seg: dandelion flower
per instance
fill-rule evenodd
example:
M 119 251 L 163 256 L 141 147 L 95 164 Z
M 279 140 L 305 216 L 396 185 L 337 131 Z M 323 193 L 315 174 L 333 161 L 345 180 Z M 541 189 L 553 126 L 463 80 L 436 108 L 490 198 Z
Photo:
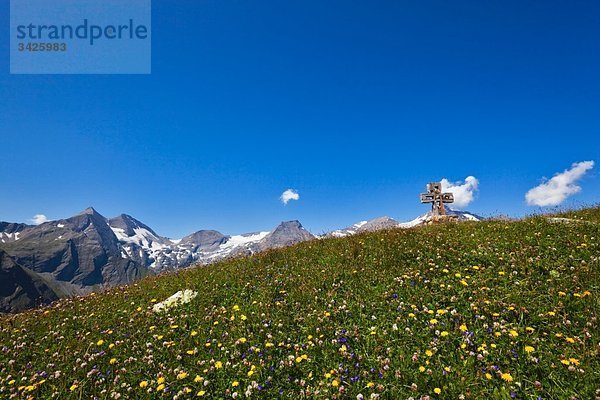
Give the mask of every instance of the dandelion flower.
M 524 352 L 531 353 L 535 351 L 535 348 L 531 346 L 525 346 L 524 350 L 526 351 Z
M 188 373 L 186 372 L 181 372 L 177 375 L 177 379 L 180 380 L 181 380 L 185 379 L 188 375 Z
M 435 389 L 434 387 L 434 393 L 438 394 L 438 395 L 440 394 L 442 390 L 440 388 L 436 387 Z
M 500 378 L 507 382 L 512 382 L 513 380 L 513 378 L 510 373 L 502 373 Z
M 148 386 L 148 382 L 146 381 L 142 381 L 139 383 L 139 387 L 143 389 L 147 387 Z

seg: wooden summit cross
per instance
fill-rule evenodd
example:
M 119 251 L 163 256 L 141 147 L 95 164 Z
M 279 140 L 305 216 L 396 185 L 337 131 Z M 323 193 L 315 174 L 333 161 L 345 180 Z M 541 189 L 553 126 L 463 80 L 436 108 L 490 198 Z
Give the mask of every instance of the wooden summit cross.
M 444 204 L 454 202 L 453 193 L 442 193 L 442 189 L 441 182 L 432 182 L 426 185 L 427 193 L 420 193 L 420 199 L 421 203 L 432 203 L 432 216 L 445 216 L 446 214 Z

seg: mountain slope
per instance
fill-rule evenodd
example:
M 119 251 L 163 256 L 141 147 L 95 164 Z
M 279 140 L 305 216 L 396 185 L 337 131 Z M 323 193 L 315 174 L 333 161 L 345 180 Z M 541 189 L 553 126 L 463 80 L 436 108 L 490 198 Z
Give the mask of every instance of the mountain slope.
M 123 398 L 239 398 L 247 398 L 385 399 L 512 399 L 594 399 L 600 383 L 599 327 L 600 269 L 600 225 L 593 223 L 553 223 L 542 217 L 513 222 L 485 220 L 477 224 L 445 224 L 370 232 L 343 238 L 315 240 L 253 256 L 144 279 L 132 285 L 81 299 L 63 299 L 42 311 L 0 318 L 0 365 L 8 366 L 0 376 L 2 396 L 49 398 L 57 391 L 64 400 L 99 397 L 112 393 Z M 186 288 L 199 294 L 189 303 L 155 315 L 153 305 Z
M 0 313 L 16 312 L 53 301 L 58 299 L 59 297 L 48 285 L 43 278 L 33 272 L 26 269 L 19 265 L 2 250 L 0 250 Z
M 54 282 L 61 293 L 72 295 L 87 293 L 91 291 L 131 282 L 146 275 L 146 268 L 134 260 L 121 257 L 121 247 L 117 238 L 107 224 L 106 219 L 91 207 L 76 216 L 63 220 L 49 222 L 24 230 L 18 241 L 13 241 L 2 245 L 3 250 L 18 264 Z

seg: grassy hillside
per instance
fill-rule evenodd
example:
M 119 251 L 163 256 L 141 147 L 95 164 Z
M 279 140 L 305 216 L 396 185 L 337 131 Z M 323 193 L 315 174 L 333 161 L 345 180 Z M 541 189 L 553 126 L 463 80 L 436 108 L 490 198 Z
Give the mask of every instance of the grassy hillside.
M 594 399 L 600 386 L 600 352 L 598 318 L 600 311 L 600 207 L 569 213 L 569 218 L 580 218 L 593 223 L 551 223 L 541 216 L 517 222 L 464 223 L 370 233 L 347 238 L 314 241 L 248 258 L 146 279 L 137 284 L 86 297 L 63 300 L 48 308 L 0 318 L 0 398 L 110 399 L 115 398 L 312 398 L 451 399 L 514 398 L 525 399 Z M 158 316 L 151 311 L 153 304 L 187 287 L 200 293 L 191 303 Z

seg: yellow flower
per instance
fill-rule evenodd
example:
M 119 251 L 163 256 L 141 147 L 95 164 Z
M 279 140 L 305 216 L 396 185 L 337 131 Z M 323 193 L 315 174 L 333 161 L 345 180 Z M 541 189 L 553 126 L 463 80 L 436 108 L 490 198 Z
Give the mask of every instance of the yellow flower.
M 235 387 L 239 386 L 239 382 L 238 381 L 234 381 L 233 383 L 232 381 L 232 387 Z
M 197 397 L 201 397 L 205 395 L 206 392 L 203 390 L 202 390 L 197 393 Z
M 502 379 L 507 382 L 512 382 L 513 380 L 513 378 L 510 373 L 502 373 L 501 376 Z
M 414 313 L 410 313 L 407 315 L 411 318 L 414 318 L 415 316 L 415 314 Z
M 157 383 L 159 384 L 163 384 L 165 382 L 165 378 L 164 377 L 160 377 L 157 379 Z
M 534 347 L 530 346 L 525 346 L 524 350 L 526 351 L 524 352 L 531 353 L 535 351 Z
M 194 355 L 196 352 L 196 350 L 189 350 L 185 352 L 189 355 Z
M 142 389 L 147 387 L 148 386 L 148 382 L 146 381 L 142 381 L 139 383 L 139 387 L 142 388 Z
M 441 389 L 437 387 L 435 388 L 434 389 L 434 393 L 439 394 L 441 393 Z
M 112 343 L 108 346 L 109 348 L 110 349 L 111 349 L 115 347 L 116 346 Z
M 181 372 L 177 375 L 177 379 L 180 380 L 181 380 L 185 379 L 188 375 L 188 373 L 186 372 Z
M 215 364 L 215 368 L 218 369 L 222 368 L 223 365 L 221 361 L 216 361 Z
M 338 387 L 340 382 L 336 379 L 334 379 L 331 384 L 332 384 L 333 387 Z
M 192 337 L 197 335 L 199 333 L 197 331 L 193 330 L 190 334 Z
M 96 345 L 98 346 L 102 346 L 104 344 L 104 340 L 101 339 L 97 341 Z
M 518 337 L 518 333 L 514 330 L 511 330 L 509 333 L 510 336 L 513 337 Z
M 570 361 L 565 359 L 564 359 L 560 361 L 562 362 L 561 363 L 568 366 L 570 363 Z
M 432 319 L 429 321 L 431 325 L 434 325 L 438 323 L 438 320 L 436 319 Z
M 374 382 L 368 382 L 367 385 L 368 388 L 373 388 L 375 386 Z
M 244 337 L 243 337 L 239 339 L 240 343 L 246 343 L 247 339 Z
M 238 305 L 234 305 L 232 309 L 234 310 L 232 311 L 239 311 L 239 309 L 240 309 Z
M 567 342 L 572 344 L 576 342 L 575 341 L 573 338 L 569 337 L 565 338 L 565 339 Z
M 467 331 L 467 326 L 465 324 L 461 324 L 463 325 L 460 325 L 459 329 L 463 332 Z
M 187 387 L 186 387 L 182 390 L 187 394 L 188 394 L 192 392 L 192 389 L 191 389 Z
M 160 392 L 160 391 L 164 390 L 165 386 L 164 384 L 159 384 L 156 389 L 156 391 Z
M 78 388 L 78 384 L 74 383 L 76 384 L 74 384 L 70 387 L 70 391 L 73 391 L 77 389 Z
M 244 321 L 248 320 L 247 319 L 246 315 L 242 314 L 241 316 L 241 320 Z
M 574 358 L 569 358 L 569 360 L 572 364 L 577 365 L 579 365 L 579 360 Z
M 492 375 L 490 373 L 486 373 L 485 376 L 488 380 L 492 379 Z
M 112 366 L 114 364 L 117 362 L 117 359 L 115 358 L 111 358 L 109 362 Z
M 449 335 L 450 334 L 446 331 L 442 331 L 440 335 L 443 337 L 445 337 Z
M 426 356 L 430 357 L 434 354 L 433 353 L 432 351 L 428 349 L 428 350 L 425 351 Z
M 425 367 L 424 366 L 420 366 L 419 369 L 420 372 L 424 372 L 425 371 Z
M 298 356 L 299 357 L 296 357 L 295 361 L 297 362 L 295 363 L 300 363 L 302 361 L 302 357 Z
M 195 379 L 194 377 L 194 382 L 198 383 L 204 380 L 203 379 L 203 378 L 198 375 L 196 375 Z

